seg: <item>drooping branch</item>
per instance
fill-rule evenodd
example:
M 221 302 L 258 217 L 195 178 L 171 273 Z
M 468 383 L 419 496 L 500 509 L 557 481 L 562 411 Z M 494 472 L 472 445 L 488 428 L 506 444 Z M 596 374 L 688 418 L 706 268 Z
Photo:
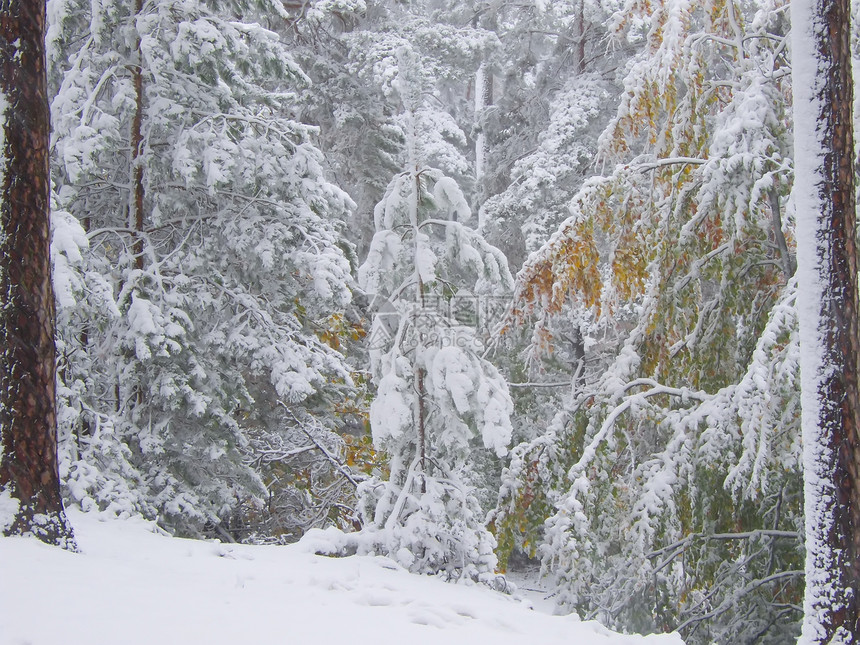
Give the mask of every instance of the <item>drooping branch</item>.
M 693 399 L 702 402 L 709 400 L 714 397 L 704 392 L 685 388 L 676 388 L 663 385 L 650 378 L 640 378 L 629 382 L 622 391 L 627 392 L 638 387 L 647 386 L 651 389 L 629 395 L 608 414 L 600 428 L 591 441 L 584 449 L 581 457 L 571 470 L 572 475 L 583 472 L 595 457 L 597 449 L 612 429 L 620 416 L 636 404 L 644 403 L 648 398 L 663 395 L 673 396 L 685 400 Z
M 279 402 L 296 424 L 296 426 L 326 458 L 344 478 L 348 480 L 353 486 L 357 488 L 358 484 L 353 475 L 345 465 L 338 459 L 308 431 L 303 422 L 297 418 L 295 414 L 283 403 Z

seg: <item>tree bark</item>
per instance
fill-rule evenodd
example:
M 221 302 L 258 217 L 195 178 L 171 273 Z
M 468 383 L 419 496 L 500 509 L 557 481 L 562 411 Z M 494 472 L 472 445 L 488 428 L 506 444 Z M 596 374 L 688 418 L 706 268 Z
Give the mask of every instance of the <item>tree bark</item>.
M 483 232 L 485 228 L 484 216 L 481 207 L 484 200 L 485 191 L 483 185 L 486 154 L 486 135 L 484 131 L 485 111 L 488 105 L 487 100 L 488 96 L 487 77 L 492 78 L 492 72 L 488 74 L 486 65 L 483 61 L 476 72 L 474 81 L 475 85 L 474 120 L 477 133 L 475 140 L 475 171 L 476 201 L 474 206 L 478 216 L 478 230 Z
M 414 148 L 415 135 L 414 131 L 410 133 L 412 139 L 409 155 L 410 165 L 413 169 L 413 187 L 410 202 L 410 219 L 413 231 L 414 246 L 413 259 L 413 264 L 415 268 L 416 288 L 416 306 L 421 308 L 416 312 L 415 331 L 418 344 L 415 349 L 414 363 L 416 376 L 415 386 L 416 392 L 416 423 L 419 464 L 421 475 L 420 493 L 426 493 L 427 472 L 426 465 L 427 440 L 426 433 L 426 395 L 424 379 L 426 373 L 425 369 L 421 363 L 424 359 L 423 337 L 426 330 L 420 329 L 421 315 L 425 309 L 424 286 L 419 268 L 419 249 L 418 204 L 421 192 L 420 177 L 420 170 Z M 410 121 L 414 125 L 414 115 Z
M 853 97 L 850 45 L 850 6 L 848 0 L 792 0 L 796 184 L 798 255 L 798 310 L 800 322 L 807 564 L 802 643 L 860 643 L 858 604 L 860 600 L 860 445 L 857 434 L 860 423 L 860 391 L 858 385 L 860 324 L 858 320 L 858 302 L 855 190 L 854 186 Z
M 54 301 L 51 280 L 49 202 L 49 121 L 45 50 L 45 0 L 0 0 L 0 163 L 0 352 L 0 432 L 2 439 L 0 458 L 0 488 L 19 502 L 12 522 L 3 529 L 6 534 L 32 534 L 48 543 L 74 548 L 73 534 L 64 514 L 59 484 L 56 435 L 55 384 Z
M 790 280 L 794 274 L 796 269 L 794 260 L 791 255 L 788 248 L 787 242 L 782 229 L 782 221 L 779 195 L 775 187 L 768 190 L 768 195 L 771 208 L 771 217 L 773 233 L 779 252 L 786 280 Z
M 132 80 L 135 91 L 135 111 L 131 126 L 131 158 L 132 180 L 131 210 L 132 214 L 130 225 L 135 232 L 135 239 L 133 247 L 136 268 L 141 271 L 144 266 L 144 242 L 143 238 L 144 218 L 144 190 L 143 173 L 144 169 L 142 125 L 143 117 L 143 82 L 141 41 L 138 33 L 136 41 L 136 48 L 137 64 L 131 67 Z M 136 0 L 135 9 L 135 15 L 139 17 L 142 13 L 143 7 L 143 0 Z
M 419 367 L 416 375 L 417 417 L 417 428 L 419 452 L 419 465 L 421 473 L 421 485 L 420 490 L 421 494 L 426 493 L 427 470 L 426 465 L 426 396 L 424 380 L 425 376 L 425 368 Z
M 586 30 L 584 0 L 580 0 L 577 9 L 577 29 L 574 52 L 574 68 L 578 75 L 585 72 L 586 63 L 585 58 Z

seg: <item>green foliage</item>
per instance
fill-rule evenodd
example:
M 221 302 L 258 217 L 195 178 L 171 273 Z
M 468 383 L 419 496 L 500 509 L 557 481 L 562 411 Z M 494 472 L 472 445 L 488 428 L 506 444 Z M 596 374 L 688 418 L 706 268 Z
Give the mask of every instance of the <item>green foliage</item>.
M 351 370 L 339 348 L 353 330 L 344 320 L 350 300 L 350 268 L 340 245 L 340 225 L 352 204 L 349 197 L 325 178 L 322 153 L 311 144 L 314 129 L 293 119 L 289 100 L 308 80 L 278 35 L 259 26 L 251 3 L 150 2 L 137 13 L 130 4 L 70 2 L 55 5 L 53 44 L 54 177 L 57 206 L 84 228 L 69 274 L 75 277 L 60 312 L 59 336 L 65 359 L 60 383 L 64 471 L 70 497 L 83 505 L 158 517 L 162 524 L 184 534 L 231 530 L 241 539 L 247 531 L 240 518 L 247 508 L 264 509 L 267 496 L 297 491 L 298 475 L 279 480 L 286 488 L 273 490 L 272 453 L 306 447 L 308 439 L 284 421 L 284 410 L 326 420 L 311 423 L 319 442 L 337 452 L 335 399 L 352 397 Z M 332 460 L 314 461 L 311 487 L 342 485 Z M 321 512 L 316 506 L 328 495 L 314 490 L 308 502 L 324 524 L 338 496 L 333 493 Z

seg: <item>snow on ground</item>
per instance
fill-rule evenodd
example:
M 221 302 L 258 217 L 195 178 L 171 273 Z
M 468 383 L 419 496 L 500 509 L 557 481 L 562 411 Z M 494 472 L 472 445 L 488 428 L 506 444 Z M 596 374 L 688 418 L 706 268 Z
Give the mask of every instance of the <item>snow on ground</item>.
M 410 574 L 385 557 L 329 558 L 313 554 L 310 542 L 287 546 L 248 546 L 171 538 L 153 532 L 151 524 L 139 519 L 102 521 L 97 515 L 70 512 L 81 554 L 69 553 L 28 538 L 0 538 L 0 645 L 239 645 L 261 643 L 326 644 L 344 642 L 360 645 L 473 645 L 477 644 L 606 645 L 684 645 L 677 635 L 640 637 L 616 635 L 595 623 L 578 622 L 574 616 L 554 616 L 530 610 L 526 604 L 482 587 L 447 584 L 438 579 Z
M 546 579 L 540 577 L 540 565 L 535 562 L 517 566 L 509 561 L 509 571 L 504 575 L 506 579 L 515 585 L 518 593 L 531 607 L 537 611 L 552 614 L 556 613 L 555 593 L 547 587 Z

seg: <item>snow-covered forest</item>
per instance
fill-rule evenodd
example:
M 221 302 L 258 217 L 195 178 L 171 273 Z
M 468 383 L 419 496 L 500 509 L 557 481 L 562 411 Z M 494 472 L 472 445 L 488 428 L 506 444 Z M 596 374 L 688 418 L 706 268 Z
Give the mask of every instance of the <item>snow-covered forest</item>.
M 805 538 L 797 256 L 792 59 L 789 0 L 48 0 L 46 52 L 51 121 L 51 253 L 56 310 L 58 457 L 64 504 L 123 518 L 142 516 L 175 536 L 261 545 L 293 544 L 313 529 L 326 529 L 328 553 L 385 556 L 412 572 L 497 586 L 500 573 L 538 572 L 558 611 L 626 633 L 678 632 L 686 643 L 789 643 L 799 636 L 803 617 Z M 11 499 L 0 494 L 0 530 L 9 507 Z

